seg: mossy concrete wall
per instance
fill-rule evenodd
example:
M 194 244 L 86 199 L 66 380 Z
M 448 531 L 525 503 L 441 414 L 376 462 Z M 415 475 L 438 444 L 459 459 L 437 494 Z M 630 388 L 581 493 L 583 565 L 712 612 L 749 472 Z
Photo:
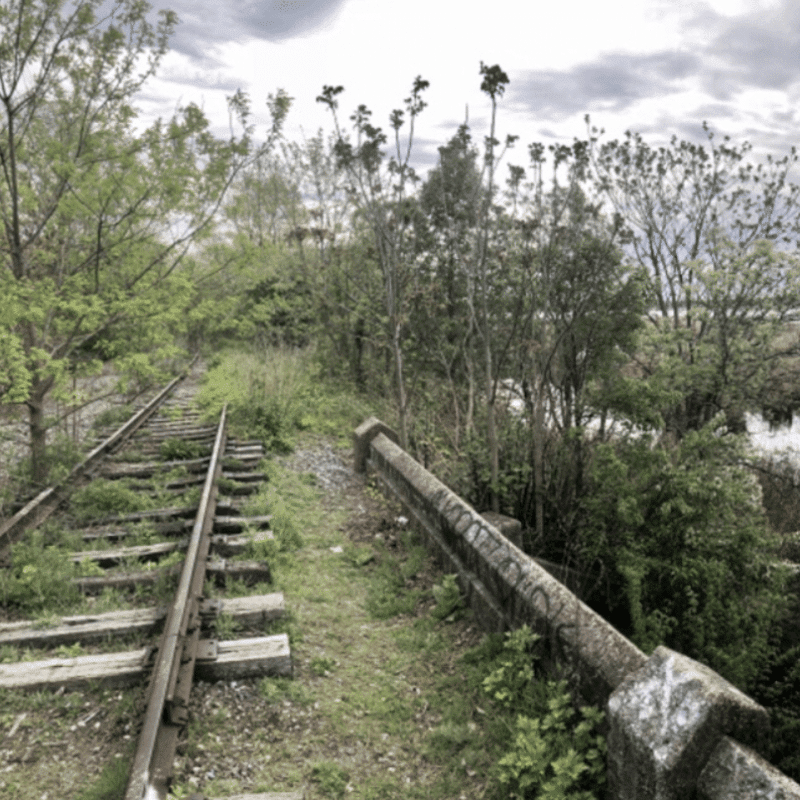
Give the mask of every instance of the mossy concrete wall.
M 353 434 L 356 471 L 373 470 L 389 490 L 403 503 L 445 571 L 455 573 L 473 611 L 486 629 L 499 631 L 527 625 L 544 637 L 547 663 L 566 671 L 574 686 L 586 699 L 606 709 L 609 726 L 609 784 L 614 798 L 675 798 L 701 790 L 703 798 L 722 797 L 736 775 L 746 775 L 769 790 L 754 796 L 800 799 L 800 787 L 761 760 L 755 751 L 726 738 L 751 730 L 759 741 L 768 723 L 766 711 L 706 667 L 666 648 L 658 648 L 650 658 L 513 543 L 397 445 L 396 438 L 383 422 L 370 417 Z

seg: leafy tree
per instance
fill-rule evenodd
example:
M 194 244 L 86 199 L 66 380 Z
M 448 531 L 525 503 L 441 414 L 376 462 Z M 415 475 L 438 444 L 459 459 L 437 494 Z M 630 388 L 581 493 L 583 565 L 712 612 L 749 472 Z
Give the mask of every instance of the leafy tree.
M 395 152 L 384 165 L 384 152 L 382 148 L 387 142 L 386 134 L 371 122 L 372 112 L 362 103 L 351 117 L 356 138 L 355 144 L 346 137 L 339 124 L 337 113 L 338 104 L 337 95 L 343 91 L 343 87 L 325 86 L 317 101 L 326 105 L 333 115 L 337 138 L 336 149 L 337 163 L 347 176 L 350 191 L 358 203 L 374 238 L 374 245 L 384 284 L 384 303 L 387 322 L 387 336 L 393 363 L 401 443 L 406 446 L 408 439 L 408 405 L 404 353 L 404 331 L 407 320 L 406 292 L 412 247 L 410 242 L 411 220 L 407 212 L 407 188 L 417 182 L 417 176 L 410 162 L 415 119 L 426 106 L 421 96 L 430 83 L 418 76 L 414 82 L 410 96 L 405 99 L 405 111 L 397 109 L 390 114 L 390 123 L 394 133 Z M 404 148 L 399 132 L 405 123 L 405 114 L 409 121 L 409 131 Z
M 618 370 L 631 355 L 643 310 L 642 286 L 636 269 L 623 262 L 618 228 L 604 217 L 597 202 L 591 200 L 587 148 L 578 142 L 573 147 L 530 145 L 529 171 L 511 165 L 507 188 L 506 218 L 499 220 L 493 237 L 500 248 L 501 268 L 492 275 L 493 288 L 502 287 L 492 302 L 495 335 L 506 393 L 514 394 L 524 410 L 523 423 L 507 418 L 501 450 L 505 489 L 516 516 L 531 524 L 541 541 L 547 518 L 550 544 L 574 538 L 572 509 L 582 490 L 587 441 L 582 428 L 610 402 L 608 387 L 616 384 Z
M 800 300 L 800 262 L 791 250 L 800 240 L 800 186 L 789 181 L 789 171 L 797 158 L 794 150 L 784 158 L 755 164 L 749 158 L 750 144 L 733 145 L 727 136 L 720 143 L 705 124 L 706 146 L 672 138 L 668 146 L 653 148 L 638 134 L 628 132 L 624 139 L 599 144 L 599 132 L 592 128 L 589 146 L 598 186 L 628 229 L 630 251 L 647 270 L 652 308 L 650 316 L 656 339 L 643 371 L 680 390 L 680 401 L 663 410 L 667 427 L 678 437 L 701 427 L 723 409 L 731 424 L 736 425 L 742 412 L 759 401 L 771 365 L 798 351 L 796 338 L 778 343 L 778 336 L 795 317 Z
M 419 212 L 415 229 L 417 264 L 414 277 L 410 327 L 416 368 L 431 373 L 436 381 L 444 381 L 449 389 L 454 420 L 453 443 L 458 450 L 462 426 L 467 433 L 472 432 L 476 389 L 472 350 L 474 346 L 475 330 L 468 306 L 468 280 L 467 261 L 470 257 L 484 189 L 478 160 L 479 152 L 472 144 L 468 126 L 465 122 L 446 145 L 439 148 L 439 161 L 422 184 L 419 195 Z M 466 401 L 462 397 L 465 384 L 467 388 Z
M 484 164 L 486 188 L 479 214 L 474 251 L 470 266 L 471 290 L 469 299 L 470 315 L 482 344 L 482 360 L 487 419 L 487 440 L 489 451 L 492 509 L 499 512 L 499 443 L 497 431 L 496 405 L 500 366 L 493 333 L 490 297 L 493 286 L 489 244 L 490 240 L 492 206 L 496 190 L 494 177 L 497 164 L 503 153 L 498 156 L 495 151 L 500 142 L 495 138 L 497 105 L 510 79 L 498 64 L 490 67 L 481 62 L 480 73 L 483 77 L 480 89 L 491 99 L 491 112 L 490 133 L 485 137 Z M 506 147 L 511 146 L 517 137 L 509 136 L 506 141 Z
M 64 387 L 69 372 L 91 367 L 104 357 L 131 358 L 141 367 L 140 353 L 163 354 L 190 294 L 188 282 L 178 267 L 192 242 L 209 229 L 224 192 L 250 148 L 247 100 L 241 92 L 230 98 L 231 110 L 245 130 L 227 141 L 215 138 L 202 111 L 192 104 L 136 134 L 133 96 L 156 70 L 176 20 L 175 14 L 162 11 L 155 26 L 148 21 L 149 5 L 138 0 L 118 0 L 112 4 L 86 0 L 69 5 L 57 0 L 15 0 L 0 7 L 0 211 L 4 224 L 0 248 L 3 254 L 2 281 L 13 304 L 11 338 L 3 337 L 4 372 L 14 372 L 14 393 L 7 389 L 4 401 L 19 400 L 22 386 L 26 391 L 34 481 L 43 482 L 46 476 L 46 397 Z M 19 370 L 19 353 L 24 354 L 24 371 Z

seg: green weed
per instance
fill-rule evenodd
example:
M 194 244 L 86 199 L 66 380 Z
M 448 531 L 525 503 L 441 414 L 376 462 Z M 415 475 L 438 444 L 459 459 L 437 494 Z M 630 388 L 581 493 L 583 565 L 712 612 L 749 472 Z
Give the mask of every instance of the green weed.
M 114 406 L 106 409 L 98 414 L 93 423 L 95 429 L 109 428 L 113 426 L 118 426 L 127 421 L 134 413 L 133 408 L 129 403 L 124 405 Z
M 86 486 L 79 489 L 71 496 L 70 509 L 74 517 L 81 522 L 85 522 L 116 514 L 123 514 L 150 509 L 154 507 L 152 501 L 145 494 L 136 492 L 122 481 L 115 481 L 104 479 L 96 479 Z
M 80 602 L 79 590 L 71 583 L 77 572 L 75 565 L 64 557 L 64 550 L 54 545 L 44 545 L 44 536 L 42 530 L 34 530 L 28 539 L 17 543 L 12 548 L 12 569 L 0 570 L 0 597 L 3 605 L 14 606 L 23 613 L 34 615 L 45 612 L 54 613 L 59 610 L 65 610 Z
M 233 638 L 234 634 L 239 627 L 236 621 L 232 615 L 227 613 L 220 613 L 214 618 L 213 626 L 216 637 L 220 640 L 228 640 Z
M 80 792 L 75 796 L 75 800 L 117 800 L 124 795 L 130 766 L 128 757 L 118 757 L 107 763 L 98 779 L 89 787 Z
M 334 762 L 328 761 L 324 761 L 316 764 L 312 767 L 311 774 L 311 778 L 318 786 L 319 790 L 324 796 L 334 798 L 343 798 L 346 791 L 350 775 L 344 768 Z
M 594 707 L 575 708 L 565 683 L 545 679 L 536 672 L 536 647 L 539 637 L 525 626 L 506 635 L 499 652 L 497 636 L 489 640 L 467 662 L 478 676 L 483 694 L 494 706 L 493 732 L 490 739 L 496 756 L 490 772 L 493 798 L 546 798 L 550 800 L 589 800 L 600 796 L 605 780 L 605 739 L 598 733 L 604 714 Z
M 78 642 L 71 645 L 61 645 L 54 650 L 54 655 L 59 658 L 75 658 L 84 654 L 85 652 L 81 644 Z
M 262 678 L 258 684 L 258 691 L 260 696 L 266 701 L 271 704 L 275 704 L 287 700 L 300 705 L 308 705 L 312 700 L 301 685 L 289 678 Z
M 374 572 L 367 591 L 366 608 L 375 619 L 388 619 L 395 616 L 413 613 L 422 595 L 422 590 L 414 590 L 406 588 L 406 579 L 402 570 L 402 562 L 394 556 L 384 553 Z
M 375 560 L 375 551 L 368 545 L 362 545 L 358 546 L 348 543 L 343 547 L 343 559 L 348 563 L 355 567 L 363 567 Z
M 319 677 L 327 676 L 332 673 L 336 665 L 335 659 L 324 657 L 316 657 L 311 659 L 309 666 L 312 673 Z
M 196 459 L 208 455 L 210 451 L 209 445 L 195 441 L 188 441 L 178 438 L 171 438 L 163 441 L 159 447 L 159 455 L 161 459 L 166 461 Z
M 443 575 L 441 583 L 435 585 L 432 591 L 437 604 L 430 612 L 435 619 L 452 622 L 462 617 L 466 611 L 464 598 L 461 593 L 455 574 Z

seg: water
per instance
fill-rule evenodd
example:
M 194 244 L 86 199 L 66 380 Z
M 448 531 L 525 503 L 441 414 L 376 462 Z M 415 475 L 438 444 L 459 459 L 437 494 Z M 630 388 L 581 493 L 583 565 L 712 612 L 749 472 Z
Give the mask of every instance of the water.
M 785 456 L 793 463 L 800 467 L 800 420 L 799 416 L 793 416 L 792 425 L 782 425 L 774 429 L 770 429 L 770 424 L 759 414 L 746 413 L 746 426 L 751 442 L 756 450 L 764 455 L 779 458 Z

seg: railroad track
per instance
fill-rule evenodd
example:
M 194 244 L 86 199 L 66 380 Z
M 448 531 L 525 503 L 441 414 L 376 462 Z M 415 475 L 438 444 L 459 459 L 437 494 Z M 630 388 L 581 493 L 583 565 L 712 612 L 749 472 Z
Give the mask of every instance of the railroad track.
M 233 581 L 262 586 L 270 581 L 269 563 L 247 556 L 265 552 L 272 537 L 268 516 L 243 514 L 247 498 L 267 479 L 257 468 L 264 455 L 262 444 L 228 439 L 226 409 L 214 424 L 202 423 L 183 398 L 170 397 L 181 379 L 176 379 L 149 405 L 98 445 L 62 485 L 42 493 L 0 529 L 0 539 L 10 560 L 11 544 L 27 529 L 51 517 L 49 525 L 67 528 L 82 547 L 65 555 L 85 573 L 71 582 L 83 597 L 111 591 L 128 600 L 124 607 L 104 613 L 75 615 L 49 620 L 47 627 L 27 619 L 0 624 L 0 645 L 10 648 L 102 647 L 88 655 L 0 664 L 0 688 L 39 690 L 46 688 L 75 688 L 99 681 L 109 685 L 147 684 L 145 708 L 124 800 L 167 798 L 178 738 L 188 719 L 188 701 L 193 679 L 224 680 L 270 675 L 291 675 L 292 665 L 287 634 L 219 640 L 214 636 L 215 621 L 224 618 L 255 631 L 284 614 L 283 596 L 277 593 L 211 599 L 206 597 L 208 585 L 224 586 Z M 137 497 L 143 497 L 142 508 L 109 514 L 86 508 L 93 497 Z M 173 590 L 170 603 L 159 602 L 167 589 Z M 124 641 L 124 651 L 112 645 Z

